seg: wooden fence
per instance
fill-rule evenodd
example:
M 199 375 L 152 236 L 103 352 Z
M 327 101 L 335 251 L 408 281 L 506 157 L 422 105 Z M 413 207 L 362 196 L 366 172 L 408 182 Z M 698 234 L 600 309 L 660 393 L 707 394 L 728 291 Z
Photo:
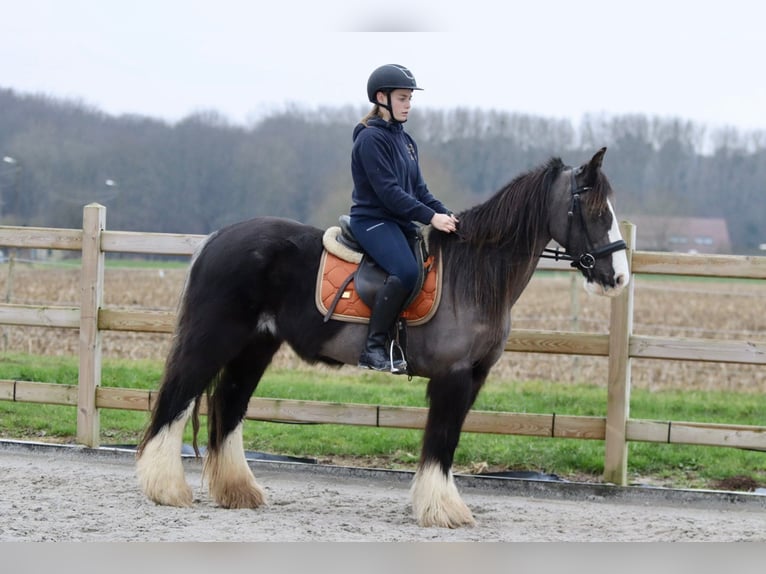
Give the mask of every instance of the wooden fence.
M 755 364 L 766 364 L 766 341 L 726 341 L 638 336 L 632 333 L 634 290 L 632 281 L 628 288 L 611 302 L 608 334 L 527 330 L 514 330 L 506 345 L 507 351 L 602 356 L 608 356 L 607 411 L 603 417 L 475 411 L 470 412 L 462 429 L 472 432 L 605 440 L 604 480 L 618 484 L 627 484 L 627 443 L 633 441 L 721 446 L 766 450 L 766 427 L 728 424 L 643 420 L 630 418 L 631 360 L 637 358 Z M 0 324 L 80 329 L 78 386 L 25 381 L 0 380 L 0 400 L 77 406 L 77 442 L 93 448 L 99 445 L 99 408 L 148 411 L 156 398 L 154 391 L 101 387 L 101 334 L 105 330 L 172 333 L 175 317 L 173 312 L 103 308 L 105 254 L 110 252 L 144 254 L 191 255 L 204 236 L 173 234 L 106 231 L 106 208 L 98 204 L 85 205 L 82 230 L 0 226 L 0 246 L 81 251 L 81 301 L 79 307 L 36 306 L 0 304 Z M 427 417 L 425 408 L 252 398 L 246 415 L 248 419 L 423 429 Z M 736 278 L 766 279 L 766 257 L 697 255 L 632 251 L 636 233 L 634 225 L 622 223 L 633 273 Z M 566 269 L 558 263 L 543 263 L 540 267 Z

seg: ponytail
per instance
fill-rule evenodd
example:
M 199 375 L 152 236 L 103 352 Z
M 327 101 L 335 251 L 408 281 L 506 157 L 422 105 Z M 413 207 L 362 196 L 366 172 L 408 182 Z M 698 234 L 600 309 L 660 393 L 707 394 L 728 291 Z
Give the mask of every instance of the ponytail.
M 369 120 L 375 117 L 382 117 L 380 113 L 380 105 L 376 103 L 368 113 L 358 122 L 367 127 Z

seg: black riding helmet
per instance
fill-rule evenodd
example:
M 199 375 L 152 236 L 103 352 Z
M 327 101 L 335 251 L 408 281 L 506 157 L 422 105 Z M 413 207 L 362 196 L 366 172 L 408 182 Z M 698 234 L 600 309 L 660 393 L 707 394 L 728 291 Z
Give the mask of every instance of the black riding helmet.
M 423 90 L 418 87 L 415 79 L 410 70 L 403 66 L 394 64 L 389 64 L 378 67 L 374 70 L 370 76 L 367 83 L 367 92 L 369 101 L 373 103 L 378 104 L 375 97 L 377 92 L 381 91 L 387 94 L 387 104 L 380 104 L 391 112 L 392 117 L 392 121 L 398 121 L 393 116 L 393 111 L 391 105 L 391 91 L 397 89 L 402 89 Z

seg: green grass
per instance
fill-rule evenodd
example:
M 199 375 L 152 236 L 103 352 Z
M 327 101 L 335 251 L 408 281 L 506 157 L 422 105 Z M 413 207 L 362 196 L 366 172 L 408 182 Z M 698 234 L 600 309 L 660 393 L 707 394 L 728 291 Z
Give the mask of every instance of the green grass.
M 412 469 L 417 462 L 422 432 L 417 430 L 358 427 L 341 425 L 285 424 L 247 420 L 245 427 L 246 449 L 286 455 L 317 458 L 321 461 L 348 461 L 390 468 Z M 603 471 L 604 441 L 492 435 L 464 432 L 454 461 L 458 471 L 481 467 L 493 470 L 531 470 L 558 474 L 567 478 L 599 478 Z M 747 477 L 760 484 L 766 484 L 766 453 L 729 448 L 641 443 L 629 443 L 629 474 L 632 481 L 687 487 L 714 487 L 717 481 L 733 477 Z M 323 372 L 308 370 L 295 371 L 270 370 L 258 388 L 257 396 L 291 399 L 425 407 L 425 379 L 412 379 L 368 372 Z M 649 392 L 634 388 L 631 401 L 631 417 L 640 419 L 713 422 L 766 426 L 766 397 L 745 393 L 689 391 Z M 514 382 L 490 380 L 480 395 L 474 409 L 483 410 L 604 416 L 606 411 L 606 390 L 595 385 L 559 385 L 548 382 Z M 71 407 L 0 401 L 0 436 L 17 439 L 74 442 L 77 412 Z M 77 360 L 72 358 L 7 355 L 0 357 L 0 378 L 71 384 L 77 384 Z M 149 361 L 105 360 L 102 372 L 102 387 L 156 388 L 162 375 L 162 363 Z M 101 444 L 136 444 L 149 413 L 102 409 L 101 414 Z M 191 442 L 190 425 L 185 440 Z

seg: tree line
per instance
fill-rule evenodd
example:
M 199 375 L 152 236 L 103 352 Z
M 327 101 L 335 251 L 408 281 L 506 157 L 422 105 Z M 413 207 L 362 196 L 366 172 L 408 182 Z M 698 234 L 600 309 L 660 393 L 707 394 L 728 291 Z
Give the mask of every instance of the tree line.
M 259 215 L 284 216 L 321 227 L 333 224 L 349 208 L 351 195 L 350 158 L 352 128 L 368 110 L 367 106 L 309 109 L 292 104 L 245 125 L 235 125 L 217 111 L 198 112 L 174 123 L 137 115 L 112 116 L 80 102 L 0 89 L 0 224 L 80 228 L 83 206 L 94 201 L 107 206 L 108 228 L 122 230 L 205 234 L 232 222 Z M 558 155 L 569 165 L 579 165 L 605 144 L 609 149 L 603 167 L 615 187 L 618 214 L 670 215 L 726 218 L 735 253 L 757 253 L 759 244 L 766 243 L 766 132 L 744 132 L 729 128 L 713 130 L 679 118 L 585 115 L 577 126 L 567 120 L 469 108 L 438 110 L 417 108 L 406 127 L 419 143 L 421 165 L 431 191 L 456 212 L 486 199 L 515 176 Z

